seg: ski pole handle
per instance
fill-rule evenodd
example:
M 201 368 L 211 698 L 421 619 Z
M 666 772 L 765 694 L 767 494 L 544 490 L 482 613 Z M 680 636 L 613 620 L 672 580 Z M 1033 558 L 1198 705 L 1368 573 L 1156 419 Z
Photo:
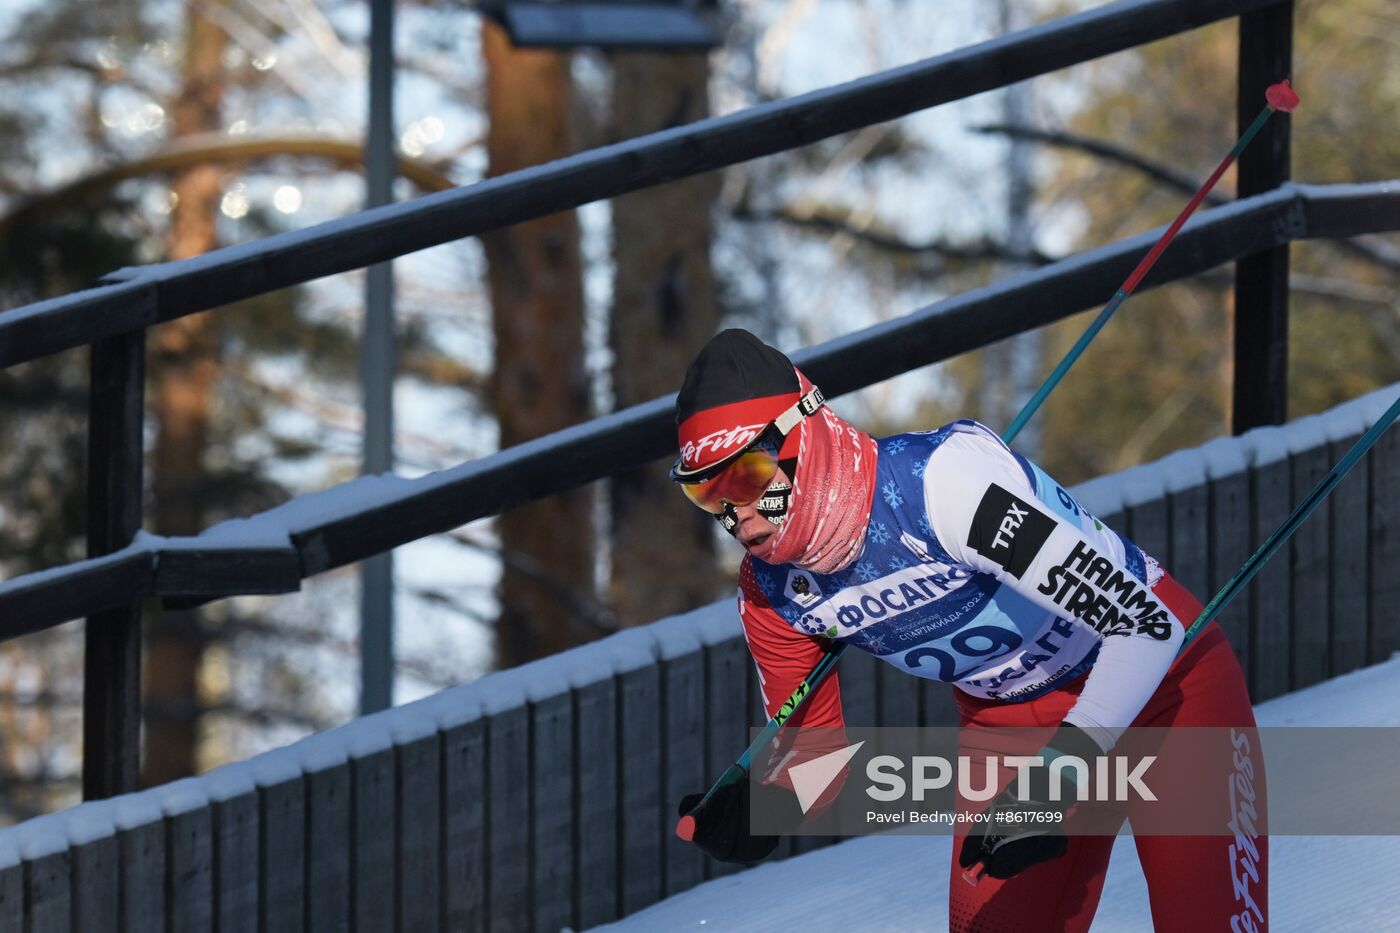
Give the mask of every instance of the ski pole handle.
M 984 861 L 978 861 L 962 872 L 962 878 L 970 885 L 976 887 L 986 872 L 986 866 Z
M 744 780 L 747 774 L 747 770 L 736 762 L 727 769 L 697 804 L 679 818 L 675 828 L 675 834 L 681 839 L 688 842 L 693 841 L 696 828 L 696 816 L 705 803 L 722 787 Z

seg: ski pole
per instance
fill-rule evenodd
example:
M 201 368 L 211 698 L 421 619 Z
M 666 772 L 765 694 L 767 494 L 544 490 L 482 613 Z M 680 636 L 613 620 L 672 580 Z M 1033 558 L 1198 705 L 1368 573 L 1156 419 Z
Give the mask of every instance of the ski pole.
M 1138 285 L 1185 223 L 1213 188 L 1219 179 L 1261 129 L 1275 111 L 1292 112 L 1300 101 L 1286 79 L 1280 83 L 1270 86 L 1266 92 L 1267 105 L 1239 138 L 1233 147 L 1145 256 L 1087 329 L 1009 426 L 1003 439 L 1009 441 L 1018 434 L 1098 333 Z
M 1330 493 L 1400 414 L 1399 397 L 1381 417 L 1353 446 L 1347 453 L 1311 491 L 1206 606 L 1198 618 L 1188 627 L 1180 651 L 1184 650 L 1208 623 L 1219 614 Z
M 1266 105 L 1207 179 L 1114 295 L 1009 426 L 1003 438 L 1009 442 L 1025 425 L 1099 332 L 1146 275 L 1187 220 L 1202 202 L 1224 173 L 1261 129 L 1275 111 L 1292 112 L 1300 101 L 1286 79 L 1266 89 Z M 1222 601 L 1223 591 L 1187 631 L 1188 640 L 1233 596 L 1233 592 Z M 975 887 L 985 873 L 987 852 L 984 847 L 983 857 L 962 872 L 963 879 Z M 1248 569 L 1238 586 L 1243 586 L 1263 563 L 1251 560 L 1227 585 L 1227 590 Z
M 1134 270 L 1094 321 L 1012 422 L 1001 438 L 1008 443 L 1013 440 L 1117 309 L 1133 291 L 1158 259 L 1184 223 L 1204 199 L 1215 184 L 1275 111 L 1292 112 L 1300 101 L 1286 79 L 1266 89 L 1267 105 L 1241 136 L 1229 153 Z M 720 788 L 744 779 L 752 759 L 778 732 L 786 722 L 834 669 L 847 647 L 846 643 L 836 643 L 829 648 L 817 664 L 734 764 L 729 767 L 691 810 L 679 818 L 675 834 L 687 841 L 692 840 L 695 827 L 694 815 Z

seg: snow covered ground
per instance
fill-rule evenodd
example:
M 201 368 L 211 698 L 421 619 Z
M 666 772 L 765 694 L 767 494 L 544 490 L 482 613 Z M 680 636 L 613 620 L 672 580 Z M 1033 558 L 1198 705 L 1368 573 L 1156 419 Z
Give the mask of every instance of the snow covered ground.
M 798 857 L 711 881 L 598 931 L 637 933 L 656 931 L 868 931 L 916 931 L 944 929 L 947 913 L 947 875 L 951 844 L 950 837 L 888 835 L 857 838 Z M 1272 931 L 1400 931 L 1400 837 L 1275 837 L 1270 840 L 1270 906 Z M 1262 704 L 1255 710 L 1260 726 L 1400 726 L 1400 654 L 1392 660 Z M 1145 884 L 1132 840 L 1125 836 L 1117 841 L 1093 933 L 1134 933 L 1152 930 Z M 877 892 L 921 891 L 919 898 L 894 899 Z

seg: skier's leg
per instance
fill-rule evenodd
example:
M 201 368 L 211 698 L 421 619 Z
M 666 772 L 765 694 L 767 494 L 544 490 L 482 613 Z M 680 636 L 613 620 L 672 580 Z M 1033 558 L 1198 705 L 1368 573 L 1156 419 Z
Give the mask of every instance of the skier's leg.
M 1154 928 L 1161 931 L 1219 929 L 1239 933 L 1267 933 L 1268 837 L 1261 835 L 1254 839 L 1219 836 L 1136 836 L 1136 844 L 1147 880 Z
M 1150 703 L 1137 725 L 1152 727 L 1230 729 L 1231 753 L 1195 762 L 1187 774 L 1168 768 L 1154 786 L 1167 812 L 1188 812 L 1218 821 L 1220 835 L 1198 836 L 1153 835 L 1150 820 L 1134 818 L 1135 841 L 1147 881 L 1155 929 L 1166 931 L 1218 929 L 1241 933 L 1267 931 L 1268 850 L 1264 762 L 1243 674 L 1223 632 L 1213 623 L 1186 651 L 1164 681 L 1163 703 Z M 1178 607 L 1179 594 L 1162 594 L 1180 618 L 1191 618 L 1201 610 L 1194 599 Z

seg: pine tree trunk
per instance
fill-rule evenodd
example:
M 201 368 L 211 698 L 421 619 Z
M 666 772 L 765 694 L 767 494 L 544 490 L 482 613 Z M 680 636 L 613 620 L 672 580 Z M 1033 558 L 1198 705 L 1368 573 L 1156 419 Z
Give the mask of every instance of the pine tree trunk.
M 220 339 L 213 311 L 176 320 L 155 329 L 152 340 L 155 351 L 150 398 L 157 429 L 152 466 L 155 532 L 164 535 L 197 534 L 206 523 L 202 505 L 208 482 L 204 464 L 215 384 L 220 368 Z M 170 611 L 155 618 L 148 633 L 144 675 L 147 712 L 143 780 L 149 786 L 194 774 L 198 767 L 199 675 L 205 645 L 196 611 Z M 221 59 L 226 46 L 226 35 L 203 15 L 201 2 L 191 0 L 186 7 L 187 38 L 181 88 L 170 110 L 174 138 L 219 129 L 225 80 Z M 216 219 L 224 180 L 220 168 L 207 164 L 182 171 L 171 180 L 176 199 L 167 238 L 168 257 L 174 261 L 202 254 L 217 246 Z
M 500 429 L 502 449 L 584 420 L 590 413 L 588 380 L 584 369 L 582 276 L 579 231 L 575 215 L 568 211 L 484 235 L 496 341 L 493 402 Z M 572 150 L 569 120 L 572 90 L 568 56 L 554 52 L 514 49 L 498 25 L 483 22 L 483 47 L 488 69 L 489 174 L 498 175 L 562 157 Z M 502 547 L 543 567 L 555 585 L 591 603 L 594 569 L 592 498 L 590 489 L 578 489 L 504 514 L 497 523 Z M 497 665 L 506 667 L 561 650 L 585 640 L 589 631 L 557 594 L 507 564 L 501 583 L 501 612 L 497 626 Z
M 615 282 L 610 338 L 615 404 L 619 409 L 676 391 L 690 359 L 717 328 L 719 317 L 711 263 L 712 211 L 719 192 L 719 175 L 710 174 L 618 197 L 613 203 Z M 618 474 L 610 485 L 613 554 L 610 600 L 622 624 L 639 624 L 691 608 L 717 597 L 714 564 L 714 521 L 680 495 L 666 476 L 670 463 L 656 463 Z M 614 55 L 613 110 L 616 138 L 629 138 L 708 117 L 708 57 L 703 54 L 622 53 Z

